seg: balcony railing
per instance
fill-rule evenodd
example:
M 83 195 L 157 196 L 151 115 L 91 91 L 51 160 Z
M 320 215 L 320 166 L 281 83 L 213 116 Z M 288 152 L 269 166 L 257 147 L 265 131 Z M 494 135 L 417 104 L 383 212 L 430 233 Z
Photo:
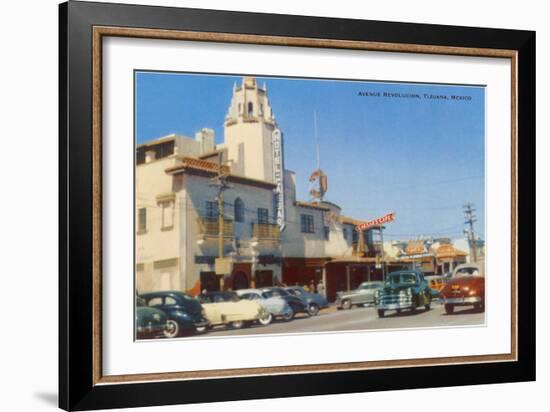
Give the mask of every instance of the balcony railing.
M 368 243 L 364 243 L 363 250 L 358 250 L 358 244 L 357 242 L 353 242 L 352 247 L 352 255 L 354 256 L 367 257 L 371 257 L 382 256 L 382 246 L 379 244 L 377 244 L 371 245 L 370 249 L 367 244 Z
M 268 224 L 252 223 L 252 236 L 258 239 L 271 239 L 280 240 L 280 230 L 278 224 Z
M 352 256 L 358 256 L 363 257 L 361 256 L 366 256 L 367 251 L 368 251 L 367 247 L 364 247 L 363 250 L 358 250 L 358 242 L 353 242 L 352 245 Z
M 210 218 L 198 217 L 197 220 L 197 232 L 199 235 L 212 236 L 218 236 L 219 232 L 218 219 L 214 218 Z M 224 219 L 223 228 L 223 233 L 224 237 L 233 237 L 233 221 L 228 219 Z

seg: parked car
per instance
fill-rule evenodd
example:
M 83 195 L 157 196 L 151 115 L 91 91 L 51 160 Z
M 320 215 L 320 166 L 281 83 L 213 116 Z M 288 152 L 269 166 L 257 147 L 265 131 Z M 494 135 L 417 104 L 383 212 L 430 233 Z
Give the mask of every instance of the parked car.
M 351 309 L 355 305 L 374 304 L 375 300 L 376 291 L 383 287 L 383 282 L 375 281 L 361 283 L 356 289 L 348 292 L 337 292 L 336 297 L 336 305 L 337 309 Z
M 259 302 L 270 314 L 271 318 L 264 320 L 258 320 L 263 324 L 269 324 L 273 317 L 279 317 L 286 321 L 292 320 L 294 312 L 287 302 L 281 296 L 273 296 L 267 292 L 263 292 L 259 289 L 242 289 L 236 291 L 240 298 L 246 300 L 251 300 Z
M 176 291 L 159 291 L 141 294 L 141 296 L 145 301 L 148 306 L 161 310 L 166 314 L 168 326 L 164 333 L 167 338 L 173 338 L 179 336 L 205 332 L 209 324 L 202 306 L 198 300 L 182 292 Z
M 292 309 L 294 313 L 294 315 L 298 313 L 305 313 L 311 316 L 309 309 L 309 306 L 306 301 L 296 296 L 292 295 L 283 288 L 279 287 L 267 287 L 260 290 L 268 297 L 280 297 L 284 299 Z
M 240 329 L 247 324 L 256 321 L 264 325 L 271 323 L 271 315 L 260 303 L 250 300 L 240 300 L 238 295 L 232 291 L 220 291 L 218 292 L 207 292 L 199 295 L 199 299 L 206 314 L 206 316 L 212 326 L 221 325 L 231 326 L 236 329 Z
M 136 335 L 137 339 L 144 339 L 162 336 L 168 326 L 167 323 L 167 316 L 160 310 L 148 307 L 146 303 L 143 299 L 136 297 L 136 311 L 135 315 L 136 329 Z
M 413 311 L 422 306 L 427 310 L 431 310 L 431 304 L 432 296 L 430 288 L 422 273 L 418 271 L 398 271 L 389 273 L 384 283 L 384 287 L 378 290 L 376 294 L 376 307 L 379 317 L 384 317 L 386 310 L 395 310 L 399 313 L 402 309 L 409 309 Z
M 484 311 L 485 307 L 485 285 L 484 266 L 473 263 L 460 264 L 454 269 L 452 278 L 448 282 L 444 288 L 440 291 L 440 298 L 447 314 L 453 313 L 456 306 L 472 306 L 477 310 Z
M 306 301 L 309 307 L 308 311 L 310 315 L 314 316 L 318 314 L 320 310 L 328 307 L 329 305 L 328 300 L 323 296 L 319 294 L 307 291 L 303 287 L 299 286 L 293 286 L 289 287 L 284 288 L 288 293 L 301 299 Z
M 444 287 L 447 281 L 447 279 L 443 276 L 437 275 L 434 275 L 430 276 L 425 276 L 425 279 L 430 287 L 432 291 L 432 299 L 436 299 L 439 298 L 440 292 Z

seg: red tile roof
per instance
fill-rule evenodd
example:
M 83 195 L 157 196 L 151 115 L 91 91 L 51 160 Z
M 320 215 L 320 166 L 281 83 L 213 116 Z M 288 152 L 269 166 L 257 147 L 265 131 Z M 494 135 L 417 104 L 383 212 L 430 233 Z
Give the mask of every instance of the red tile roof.
M 204 160 L 193 158 L 188 157 L 184 157 L 181 163 L 175 166 L 166 169 L 166 173 L 172 173 L 180 171 L 184 171 L 186 169 L 193 169 L 200 170 L 208 172 L 219 172 L 220 168 L 218 164 Z M 230 169 L 228 166 L 222 165 L 221 170 L 223 174 L 230 174 Z
M 209 177 L 213 177 L 217 175 L 220 169 L 218 164 L 204 160 L 188 157 L 184 157 L 180 164 L 166 169 L 165 171 L 169 174 L 180 173 L 201 174 Z M 223 165 L 221 169 L 223 174 L 227 176 L 227 181 L 230 182 L 253 186 L 271 190 L 275 188 L 275 184 L 267 181 L 259 180 L 237 175 L 231 175 L 229 166 Z
M 330 208 L 328 207 L 315 202 L 308 202 L 300 201 L 296 201 L 295 204 L 296 206 L 310 208 L 316 209 L 324 211 L 330 211 Z

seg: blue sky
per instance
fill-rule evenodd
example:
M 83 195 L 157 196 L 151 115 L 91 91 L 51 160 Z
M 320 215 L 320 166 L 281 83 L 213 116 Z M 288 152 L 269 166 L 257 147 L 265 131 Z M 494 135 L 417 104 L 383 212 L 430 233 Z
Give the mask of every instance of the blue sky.
M 410 238 L 423 235 L 461 237 L 464 226 L 462 207 L 466 202 L 473 202 L 477 209 L 476 233 L 484 238 L 484 139 L 485 97 L 484 87 L 453 86 L 355 81 L 341 81 L 258 77 L 259 85 L 266 84 L 272 108 L 285 139 L 285 168 L 296 171 L 298 198 L 308 200 L 309 176 L 316 167 L 316 157 L 313 112 L 317 113 L 321 166 L 328 176 L 329 187 L 325 199 L 341 205 L 344 214 L 363 219 L 374 218 L 391 211 L 396 212 L 396 221 L 386 226 L 385 236 L 389 239 Z M 136 133 L 138 144 L 173 132 L 192 137 L 197 130 L 207 126 L 215 130 L 217 144 L 223 141 L 223 123 L 230 101 L 234 82 L 241 83 L 241 76 L 216 76 L 185 74 L 138 72 L 136 76 Z M 420 97 L 384 97 L 383 92 L 420 95 Z M 449 99 L 428 99 L 425 95 L 447 95 Z M 468 96 L 470 100 L 451 100 L 452 95 Z M 380 96 L 361 96 L 359 92 L 380 93 Z

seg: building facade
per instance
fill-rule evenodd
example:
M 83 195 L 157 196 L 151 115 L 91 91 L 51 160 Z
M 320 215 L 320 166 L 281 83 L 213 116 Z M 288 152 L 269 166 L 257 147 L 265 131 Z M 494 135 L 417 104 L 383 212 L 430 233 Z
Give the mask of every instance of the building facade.
M 284 284 L 314 285 L 324 283 L 328 299 L 333 299 L 337 291 L 353 288 L 364 280 L 382 280 L 386 269 L 381 225 L 359 233 L 354 227 L 364 222 L 342 215 L 340 206 L 327 201 L 304 201 L 296 198 L 296 174 L 284 168 L 283 134 L 277 123 L 264 86 L 260 88 L 255 78 L 245 77 L 240 86 L 235 85 L 224 124 L 224 141 L 216 145 L 213 129 L 201 129 L 193 138 L 177 135 L 170 135 L 141 144 L 136 149 L 136 283 L 138 293 L 156 290 L 180 290 L 195 295 L 203 290 L 236 289 Z M 230 262 L 231 270 L 223 275 L 216 272 L 216 260 L 219 256 Z

